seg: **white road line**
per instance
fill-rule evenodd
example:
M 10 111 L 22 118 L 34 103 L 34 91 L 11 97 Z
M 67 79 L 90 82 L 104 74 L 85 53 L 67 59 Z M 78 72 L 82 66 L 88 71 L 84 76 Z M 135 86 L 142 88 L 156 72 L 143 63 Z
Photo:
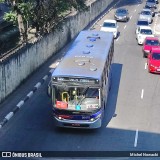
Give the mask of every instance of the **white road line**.
M 16 105 L 18 108 L 22 108 L 21 107 L 24 103 L 24 101 L 22 100 Z
M 5 119 L 10 120 L 10 117 L 11 119 L 14 114 L 15 113 L 11 112 L 8 114 L 7 115 L 5 118 Z
M 145 71 L 147 68 L 147 63 L 145 63 Z
M 116 40 L 117 42 L 119 40 L 119 36 Z
M 143 99 L 144 93 L 144 89 L 142 89 L 141 94 L 141 99 Z
M 132 16 L 129 18 L 132 19 Z
M 124 27 L 125 30 L 126 26 L 126 24 Z
M 139 7 L 139 4 L 138 5 Z
M 137 128 L 135 136 L 134 147 L 137 147 L 138 135 L 138 130 Z
M 48 77 L 48 75 L 46 75 L 41 79 L 46 80 Z
M 134 11 L 136 12 L 136 8 Z
M 33 95 L 33 91 L 31 91 L 27 94 L 27 98 L 28 96 L 29 98 Z
M 38 89 L 41 85 L 41 83 L 39 82 L 33 87 L 36 87 Z

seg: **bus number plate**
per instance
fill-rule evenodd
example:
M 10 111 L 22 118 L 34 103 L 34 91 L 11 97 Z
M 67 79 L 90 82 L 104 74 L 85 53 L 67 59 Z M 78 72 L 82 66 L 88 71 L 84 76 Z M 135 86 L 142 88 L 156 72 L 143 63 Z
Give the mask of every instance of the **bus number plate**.
M 77 127 L 75 126 L 79 127 L 81 125 L 77 123 L 73 123 L 72 126 Z

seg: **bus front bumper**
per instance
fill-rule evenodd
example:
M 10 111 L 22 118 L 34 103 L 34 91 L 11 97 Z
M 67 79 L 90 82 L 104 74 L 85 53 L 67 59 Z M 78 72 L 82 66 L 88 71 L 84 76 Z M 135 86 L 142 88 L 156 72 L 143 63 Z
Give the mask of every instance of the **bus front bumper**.
M 71 128 L 84 128 L 88 129 L 87 128 L 89 129 L 100 128 L 102 123 L 102 119 L 100 118 L 97 119 L 93 121 L 83 120 L 72 120 L 64 119 L 66 120 L 61 120 L 56 117 L 54 117 L 54 118 L 56 125 L 56 126 L 60 127 Z

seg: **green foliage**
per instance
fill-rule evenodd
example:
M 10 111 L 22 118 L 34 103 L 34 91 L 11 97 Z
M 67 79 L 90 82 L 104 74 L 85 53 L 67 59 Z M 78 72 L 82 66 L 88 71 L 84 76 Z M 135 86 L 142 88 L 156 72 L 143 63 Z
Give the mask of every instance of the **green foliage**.
M 17 4 L 19 11 L 20 9 L 20 12 L 23 18 L 23 20 L 25 23 L 30 20 L 33 14 L 33 4 L 29 2 L 25 3 L 18 3 L 18 6 Z
M 17 25 L 17 16 L 15 12 L 13 11 L 11 11 L 7 13 L 6 12 L 3 18 L 5 20 L 9 22 L 11 22 L 15 25 Z
M 25 27 L 26 30 L 28 26 L 28 24 L 34 26 L 32 27 L 36 27 L 37 31 L 40 31 L 40 33 L 48 32 L 53 28 L 64 18 L 63 16 L 70 11 L 74 9 L 77 10 L 81 11 L 86 9 L 86 5 L 85 4 L 86 0 L 11 0 L 11 11 L 5 14 L 4 19 L 7 21 L 11 22 L 16 25 L 18 26 L 18 20 L 17 16 L 20 15 L 21 15 L 24 27 Z M 3 1 L 5 0 L 0 0 L 0 2 Z

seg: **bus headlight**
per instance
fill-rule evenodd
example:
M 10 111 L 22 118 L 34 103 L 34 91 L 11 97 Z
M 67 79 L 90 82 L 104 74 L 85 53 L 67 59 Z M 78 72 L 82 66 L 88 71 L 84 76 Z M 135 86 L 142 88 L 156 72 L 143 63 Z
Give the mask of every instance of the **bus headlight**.
M 91 117 L 90 121 L 94 121 L 96 119 L 92 118 Z
M 93 121 L 101 117 L 101 114 L 100 114 L 95 117 L 90 119 L 90 121 Z

